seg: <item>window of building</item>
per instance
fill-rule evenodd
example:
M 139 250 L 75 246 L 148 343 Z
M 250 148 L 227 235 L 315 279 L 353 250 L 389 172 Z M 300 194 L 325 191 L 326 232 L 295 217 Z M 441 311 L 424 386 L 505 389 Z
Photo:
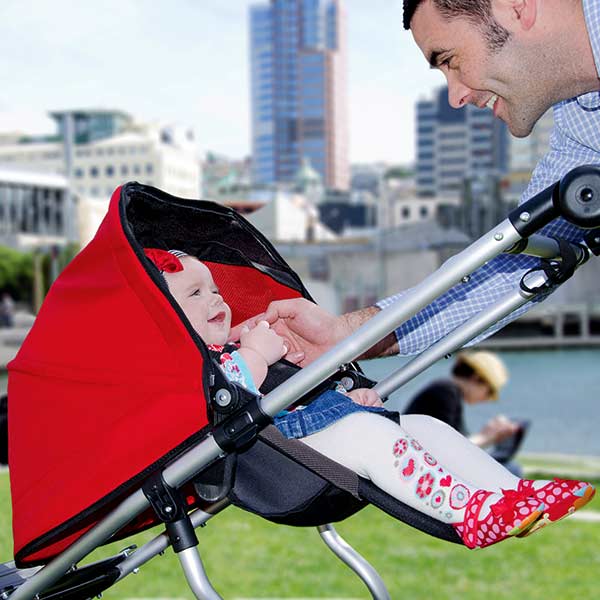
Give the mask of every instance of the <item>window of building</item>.
M 411 214 L 411 212 L 410 207 L 405 207 L 407 206 L 403 207 L 401 211 L 401 215 L 403 219 L 407 219 L 410 218 Z
M 128 165 L 125 164 L 121 166 L 120 171 L 121 175 L 125 176 L 128 175 L 129 171 Z
M 109 165 L 105 167 L 105 175 L 108 177 L 113 177 L 115 173 L 115 171 L 114 166 L 110 165 Z
M 141 169 L 139 165 L 136 164 L 132 166 L 133 174 L 138 175 L 141 173 Z
M 147 163 L 145 167 L 145 170 L 146 174 L 151 174 L 154 172 L 154 168 L 152 163 Z
M 74 176 L 77 178 L 81 178 L 84 176 L 84 172 L 82 168 L 76 168 L 74 171 Z
M 89 175 L 94 178 L 97 178 L 99 175 L 99 171 L 98 167 L 92 166 L 89 170 Z
M 429 214 L 429 212 L 428 207 L 425 206 L 421 206 L 419 210 L 420 217 L 423 218 L 427 217 Z

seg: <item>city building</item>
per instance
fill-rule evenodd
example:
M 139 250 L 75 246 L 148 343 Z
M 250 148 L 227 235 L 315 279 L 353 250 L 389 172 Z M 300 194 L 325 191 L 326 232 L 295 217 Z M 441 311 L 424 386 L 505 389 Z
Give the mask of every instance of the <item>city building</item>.
M 292 182 L 305 158 L 320 175 L 325 187 L 344 190 L 349 186 L 347 119 L 345 14 L 341 0 L 272 0 L 268 3 L 252 5 L 250 11 L 253 182 L 262 185 Z
M 241 193 L 245 193 L 252 188 L 251 173 L 251 159 L 247 158 L 239 160 L 232 159 L 226 156 L 208 151 L 202 163 L 202 198 L 219 202 L 224 198 Z
M 24 172 L 13 169 L 0 168 L 0 245 L 19 250 L 31 250 L 37 248 L 63 246 L 72 239 L 70 233 L 76 225 L 76 206 L 68 191 L 68 183 L 65 177 L 59 175 Z
M 200 163 L 192 131 L 172 126 L 136 123 L 130 115 L 121 111 L 103 110 L 73 110 L 50 113 L 58 125 L 58 134 L 34 138 L 15 135 L 11 136 L 4 135 L 0 141 L 0 165 L 42 173 L 55 173 L 64 175 L 70 180 L 72 192 L 77 195 L 106 201 L 119 184 L 133 180 L 156 186 L 176 196 L 198 198 L 200 191 Z
M 528 185 L 533 171 L 537 163 L 550 149 L 550 139 L 554 124 L 553 112 L 551 108 L 536 123 L 530 135 L 524 138 L 510 138 L 510 167 L 509 172 L 503 181 L 503 190 L 508 202 L 513 205 L 517 204 Z
M 301 278 L 308 290 L 318 303 L 331 312 L 339 314 L 371 305 L 380 299 L 420 283 L 425 277 L 433 272 L 448 258 L 464 248 L 469 240 L 459 231 L 441 228 L 433 219 L 380 231 L 376 234 L 361 237 L 316 241 L 312 243 L 274 242 L 278 251 Z
M 475 192 L 480 182 L 483 189 L 487 184 L 486 180 L 489 175 L 501 176 L 508 172 L 508 149 L 509 135 L 506 126 L 501 120 L 494 118 L 493 113 L 490 109 L 480 109 L 472 105 L 467 105 L 459 110 L 453 109 L 448 102 L 448 88 L 444 87 L 437 90 L 432 99 L 419 101 L 416 106 L 416 137 L 417 149 L 416 174 L 417 196 L 422 197 L 461 197 L 466 179 L 471 181 Z
M 302 243 L 335 239 L 336 235 L 325 225 L 320 221 L 318 211 L 313 202 L 303 194 L 297 192 L 282 190 L 272 190 L 268 195 L 268 200 L 250 214 L 245 215 L 249 222 L 253 224 L 263 235 L 273 242 L 298 242 Z

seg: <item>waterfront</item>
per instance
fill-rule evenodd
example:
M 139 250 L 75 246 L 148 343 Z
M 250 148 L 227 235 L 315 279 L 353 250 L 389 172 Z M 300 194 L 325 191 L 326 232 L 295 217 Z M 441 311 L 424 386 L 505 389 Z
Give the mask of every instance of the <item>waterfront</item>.
M 549 453 L 600 456 L 600 403 L 598 396 L 600 385 L 600 349 L 564 349 L 560 350 L 511 351 L 498 352 L 510 370 L 511 378 L 502 393 L 499 402 L 468 407 L 466 411 L 466 422 L 470 431 L 476 431 L 490 418 L 499 412 L 515 419 L 530 419 L 531 426 L 521 449 L 527 453 Z M 433 379 L 447 376 L 453 361 L 443 359 L 392 395 L 389 402 L 390 407 L 400 411 L 416 391 Z M 406 362 L 409 358 L 399 357 L 361 362 L 367 375 L 375 379 L 381 379 Z

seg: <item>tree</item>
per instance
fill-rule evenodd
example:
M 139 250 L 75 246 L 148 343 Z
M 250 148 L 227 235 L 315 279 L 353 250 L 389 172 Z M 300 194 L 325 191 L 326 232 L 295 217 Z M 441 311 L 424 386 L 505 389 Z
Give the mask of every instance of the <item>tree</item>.
M 0 246 L 0 290 L 7 292 L 16 300 L 25 301 L 30 301 L 32 293 L 33 271 L 33 257 L 31 253 L 24 253 L 4 246 Z

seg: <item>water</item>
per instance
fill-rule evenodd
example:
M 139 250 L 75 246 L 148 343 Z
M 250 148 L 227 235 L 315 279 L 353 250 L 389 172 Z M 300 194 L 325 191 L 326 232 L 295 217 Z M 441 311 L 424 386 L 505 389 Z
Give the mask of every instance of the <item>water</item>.
M 499 402 L 466 407 L 465 414 L 467 425 L 471 432 L 477 432 L 489 418 L 500 412 L 515 419 L 530 419 L 531 426 L 522 447 L 523 452 L 543 452 L 600 456 L 600 349 L 581 350 L 515 351 L 498 353 L 508 366 L 511 378 L 502 392 Z M 388 404 L 393 409 L 400 410 L 418 390 L 432 380 L 448 375 L 453 361 L 441 360 L 393 394 Z M 369 377 L 378 380 L 388 375 L 408 361 L 403 356 L 362 362 L 362 366 Z M 6 378 L 0 375 L 0 393 L 6 388 Z
M 569 350 L 563 350 L 498 352 L 510 371 L 510 380 L 502 391 L 499 401 L 464 407 L 467 426 L 470 432 L 477 432 L 489 418 L 499 413 L 515 419 L 527 419 L 531 421 L 531 426 L 520 451 L 600 456 L 600 349 Z M 434 379 L 448 376 L 453 363 L 451 359 L 439 361 L 393 394 L 388 403 L 393 409 L 401 410 L 418 390 Z M 361 362 L 366 375 L 376 380 L 388 375 L 407 361 L 403 356 Z

